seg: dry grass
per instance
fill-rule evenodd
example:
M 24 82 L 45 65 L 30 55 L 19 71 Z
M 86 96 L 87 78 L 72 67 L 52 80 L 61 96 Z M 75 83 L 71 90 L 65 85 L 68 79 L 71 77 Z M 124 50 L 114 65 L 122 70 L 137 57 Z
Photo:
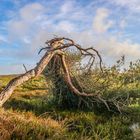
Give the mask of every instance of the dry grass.
M 0 140 L 75 140 L 95 140 L 93 139 L 100 140 L 98 139 L 109 140 L 113 139 L 115 140 L 119 139 L 126 140 L 132 140 L 132 131 L 128 128 L 132 121 L 129 117 L 117 116 L 104 116 L 107 114 L 102 114 L 100 115 L 93 112 L 89 112 L 69 110 L 59 110 L 55 108 L 55 106 L 47 102 L 48 100 L 48 89 L 50 84 L 46 85 L 45 79 L 42 76 L 35 79 L 30 80 L 23 85 L 17 88 L 10 99 L 6 103 L 3 108 L 0 109 Z M 13 76 L 0 76 L 0 80 L 3 84 L 4 87 Z M 49 83 L 50 81 L 46 82 Z
M 33 113 L 29 112 L 18 112 L 10 110 L 5 111 L 4 109 L 0 109 L 0 140 L 19 139 L 33 139 L 35 138 L 39 140 L 46 139 L 53 136 L 61 135 L 65 130 L 63 126 L 63 122 L 54 120 L 49 117 L 47 118 L 36 117 Z

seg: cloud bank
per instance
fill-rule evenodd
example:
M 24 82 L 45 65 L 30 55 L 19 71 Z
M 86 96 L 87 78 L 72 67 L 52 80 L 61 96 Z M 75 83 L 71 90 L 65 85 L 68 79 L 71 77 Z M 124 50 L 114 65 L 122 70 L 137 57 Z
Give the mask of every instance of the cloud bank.
M 93 46 L 100 51 L 105 62 L 110 65 L 112 64 L 123 55 L 127 56 L 126 57 L 127 61 L 139 59 L 140 57 L 140 42 L 135 34 L 135 33 L 139 34 L 136 29 L 140 23 L 137 18 L 140 13 L 139 1 L 137 0 L 132 1 L 122 0 L 114 1 L 116 0 L 108 1 L 110 0 L 90 1 L 86 2 L 80 1 L 62 1 L 56 0 L 47 2 L 44 0 L 32 2 L 24 1 L 24 3 L 16 1 L 10 1 L 14 8 L 5 13 L 6 19 L 1 19 L 2 26 L 0 29 L 0 74 L 20 73 L 24 72 L 22 65 L 23 63 L 30 68 L 34 67 L 41 56 L 37 55 L 38 50 L 43 46 L 45 41 L 54 37 L 54 35 L 60 36 L 64 36 L 69 37 L 73 39 L 77 42 L 85 47 Z M 137 20 L 137 27 L 133 25 L 132 18 L 135 23 Z M 133 14 L 136 18 L 134 19 Z M 6 64 L 7 60 L 9 62 Z

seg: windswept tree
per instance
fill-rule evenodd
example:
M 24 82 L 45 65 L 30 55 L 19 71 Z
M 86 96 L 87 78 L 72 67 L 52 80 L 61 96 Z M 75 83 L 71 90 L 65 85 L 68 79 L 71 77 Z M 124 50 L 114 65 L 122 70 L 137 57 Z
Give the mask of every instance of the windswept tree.
M 120 111 L 119 105 L 114 102 L 106 100 L 102 97 L 102 94 L 101 89 L 97 89 L 91 90 L 90 89 L 87 84 L 87 85 L 82 83 L 82 82 L 77 78 L 81 76 L 84 80 L 84 77 L 88 77 L 89 82 L 91 79 L 95 77 L 90 77 L 90 73 L 96 71 L 97 67 L 97 65 L 99 65 L 98 72 L 100 68 L 100 70 L 99 74 L 104 73 L 102 69 L 102 59 L 100 55 L 97 50 L 91 47 L 89 48 L 84 48 L 77 44 L 71 39 L 63 37 L 59 37 L 61 38 L 55 38 L 50 40 L 46 42 L 46 46 L 39 51 L 40 54 L 42 50 L 46 52 L 45 53 L 41 60 L 38 62 L 36 67 L 17 77 L 11 80 L 7 85 L 0 93 L 0 106 L 1 106 L 9 99 L 16 87 L 27 81 L 32 78 L 39 76 L 42 72 L 46 71 L 46 78 L 48 73 L 49 73 L 54 77 L 54 81 L 56 92 L 57 93 L 55 94 L 60 93 L 60 89 L 63 89 L 62 82 L 66 84 L 69 91 L 69 93 L 75 95 L 72 97 L 75 97 L 81 100 L 86 104 L 88 105 L 88 102 L 93 103 L 98 103 L 103 105 L 109 110 L 114 106 Z M 92 82 L 92 86 L 94 87 L 94 84 L 97 84 Z M 98 63 L 95 62 L 96 58 L 98 61 Z M 86 84 L 88 81 L 83 80 Z M 96 82 L 100 80 L 101 79 L 97 79 Z M 62 97 L 63 95 L 67 93 L 63 93 Z M 68 56 L 73 56 L 74 57 L 70 57 Z

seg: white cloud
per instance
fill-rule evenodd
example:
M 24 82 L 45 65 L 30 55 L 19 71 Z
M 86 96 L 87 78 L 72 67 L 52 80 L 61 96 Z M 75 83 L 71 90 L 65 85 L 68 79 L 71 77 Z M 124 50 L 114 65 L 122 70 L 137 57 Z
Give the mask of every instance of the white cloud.
M 119 22 L 121 23 L 119 24 L 121 29 L 124 29 L 126 27 L 127 23 L 125 19 L 123 19 Z
M 58 19 L 67 20 L 78 21 L 85 22 L 89 22 L 89 21 L 92 16 L 92 14 L 88 12 L 92 9 L 93 11 L 93 5 L 92 7 L 89 3 L 89 5 L 81 6 L 77 0 L 77 2 L 73 0 L 69 1 L 65 0 L 67 1 L 63 1 L 65 2 L 61 4 L 58 12 L 55 16 L 54 14 L 54 18 Z
M 99 8 L 98 10 L 97 8 L 96 14 L 93 21 L 93 28 L 95 32 L 99 33 L 103 33 L 107 31 L 107 30 L 113 26 L 113 21 L 108 19 L 110 14 L 110 11 L 108 9 L 104 8 Z
M 118 59 L 119 57 L 120 59 L 120 56 L 124 55 L 126 56 L 127 62 L 139 59 L 140 57 L 140 44 L 136 43 L 134 43 L 130 40 L 119 41 L 117 38 L 118 37 L 103 37 L 105 38 L 100 38 L 96 43 L 97 48 L 101 51 L 104 57 L 106 57 L 106 61 L 107 60 L 111 62 L 112 62 Z
M 107 34 L 109 35 L 97 36 L 94 32 L 88 31 L 83 31 L 85 32 L 75 33 L 77 32 L 72 32 L 68 34 L 66 34 L 66 38 L 67 36 L 71 38 L 77 43 L 81 45 L 83 46 L 81 47 L 91 47 L 91 46 L 98 50 L 101 55 L 103 58 L 104 63 L 109 64 L 113 64 L 123 55 L 127 56 L 126 57 L 126 60 L 127 62 L 134 61 L 140 58 L 140 44 L 132 42 L 130 39 L 125 39 L 122 41 L 121 42 L 117 36 L 112 37 L 112 35 Z
M 120 6 L 128 8 L 128 9 L 133 11 L 134 12 L 140 12 L 140 0 L 106 0 L 119 6 Z
M 45 11 L 45 7 L 38 3 L 35 3 L 26 5 L 21 9 L 20 10 L 20 18 L 28 22 L 32 22 L 38 19 L 43 12 Z
M 27 4 L 19 9 L 19 10 L 15 12 L 15 16 L 8 22 L 8 33 L 10 38 L 15 39 L 10 41 L 12 44 L 17 43 L 22 46 L 14 49 L 10 49 L 8 53 L 9 57 L 15 59 L 24 60 L 25 62 L 29 61 L 29 63 L 34 63 L 33 66 L 35 65 L 38 60 L 40 56 L 37 56 L 37 52 L 41 46 L 43 47 L 45 41 L 54 37 L 54 35 L 70 37 L 77 43 L 81 44 L 85 47 L 89 47 L 94 46 L 101 53 L 103 58 L 106 58 L 107 63 L 113 62 L 118 59 L 122 55 L 126 55 L 130 59 L 138 59 L 140 55 L 140 44 L 134 43 L 128 38 L 128 40 L 124 39 L 123 41 L 118 40 L 123 37 L 121 33 L 119 37 L 116 32 L 120 32 L 124 29 L 128 22 L 122 17 L 117 18 L 119 19 L 115 19 L 112 17 L 113 10 L 105 8 L 101 8 L 98 6 L 94 6 L 94 10 L 96 11 L 95 15 L 91 13 L 93 10 L 93 5 L 88 5 L 83 6 L 79 5 L 74 1 L 66 1 L 61 3 L 57 8 L 53 7 L 49 7 L 49 5 L 43 5 L 39 3 L 33 3 Z M 12 73 L 20 72 L 24 72 L 24 69 L 21 70 L 22 65 L 20 61 L 17 67 L 15 64 L 11 70 Z M 124 6 L 127 1 L 123 0 L 122 1 L 118 0 L 118 3 L 115 3 L 115 0 L 113 0 L 115 4 Z M 9 69 L 10 66 L 7 65 L 7 67 L 1 65 L 1 69 L 0 73 L 4 73 L 4 69 Z M 109 29 L 113 28 L 116 27 L 114 32 L 109 34 Z M 5 41 L 6 37 L 0 36 L 0 42 Z M 59 3 L 55 1 L 55 6 Z M 48 8 L 50 9 L 49 13 L 48 13 Z M 117 23 L 115 20 L 118 20 Z M 91 26 L 91 22 L 93 23 Z
M 40 23 L 43 17 L 44 11 L 45 13 L 45 7 L 38 3 L 33 3 L 31 4 L 26 5 L 20 9 L 16 16 L 16 17 L 9 21 L 8 22 L 7 24 L 8 32 L 10 39 L 21 40 L 33 32 L 35 31 L 33 29 L 38 25 L 36 24 Z M 38 29 L 38 28 L 39 27 L 35 28 Z
M 73 10 L 74 3 L 72 2 L 74 1 L 67 1 L 63 4 L 62 5 L 60 8 L 61 13 L 65 14 Z
M 117 36 L 112 37 L 112 36 L 108 34 L 109 35 L 98 36 L 91 31 L 91 30 L 87 30 L 79 33 L 77 32 L 72 32 L 68 33 L 64 31 L 54 32 L 53 31 L 53 35 L 51 32 L 40 31 L 40 32 L 36 37 L 33 42 L 36 44 L 40 41 L 40 43 L 42 43 L 46 41 L 48 39 L 50 39 L 54 36 L 52 35 L 64 36 L 72 38 L 75 42 L 81 45 L 83 46 L 81 47 L 90 47 L 92 46 L 98 50 L 100 50 L 99 51 L 104 59 L 107 63 L 108 64 L 112 64 L 117 60 L 123 55 L 127 56 L 126 57 L 127 62 L 131 61 L 132 60 L 136 60 L 140 58 L 140 44 L 132 42 L 130 39 L 120 41 Z
M 58 31 L 62 30 L 63 31 L 68 32 L 68 33 L 73 31 L 76 30 L 76 29 L 73 23 L 72 23 L 68 21 L 60 21 L 56 26 L 56 32 L 58 29 Z
M 0 36 L 0 43 L 7 42 L 8 42 L 7 38 L 5 36 L 1 35 Z

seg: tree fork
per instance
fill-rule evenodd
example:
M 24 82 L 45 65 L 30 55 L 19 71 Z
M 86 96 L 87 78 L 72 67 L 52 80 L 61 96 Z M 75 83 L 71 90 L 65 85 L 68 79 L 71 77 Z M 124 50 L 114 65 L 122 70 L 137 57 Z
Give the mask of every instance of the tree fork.
M 46 50 L 47 51 L 35 68 L 28 71 L 26 73 L 19 76 L 11 80 L 7 85 L 0 93 L 0 106 L 1 106 L 9 99 L 16 87 L 31 79 L 40 75 L 51 60 L 55 61 L 55 59 L 59 58 L 62 66 L 62 69 L 64 73 L 64 80 L 69 87 L 72 93 L 78 96 L 87 97 L 95 97 L 95 100 L 98 99 L 97 102 L 99 101 L 103 103 L 107 108 L 109 110 L 110 110 L 109 105 L 108 107 L 107 101 L 103 99 L 99 93 L 100 92 L 92 93 L 86 93 L 83 91 L 79 91 L 78 88 L 75 87 L 72 81 L 70 72 L 67 64 L 66 63 L 65 57 L 66 53 L 65 52 L 67 48 L 74 47 L 78 50 L 82 56 L 86 56 L 90 57 L 87 67 L 87 68 L 89 71 L 92 67 L 94 63 L 95 57 L 96 55 L 99 59 L 99 63 L 101 71 L 102 69 L 102 65 L 101 67 L 102 60 L 100 55 L 97 50 L 93 49 L 92 47 L 88 48 L 83 48 L 79 45 L 74 43 L 74 41 L 68 38 L 61 37 L 63 38 L 55 38 L 48 41 L 46 43 L 47 46 L 44 48 L 40 49 L 39 54 L 42 50 Z M 58 63 L 56 63 L 54 62 L 54 65 Z M 57 66 L 53 66 L 55 67 Z M 58 56 L 60 57 L 57 57 Z M 118 106 L 117 107 L 118 109 Z

